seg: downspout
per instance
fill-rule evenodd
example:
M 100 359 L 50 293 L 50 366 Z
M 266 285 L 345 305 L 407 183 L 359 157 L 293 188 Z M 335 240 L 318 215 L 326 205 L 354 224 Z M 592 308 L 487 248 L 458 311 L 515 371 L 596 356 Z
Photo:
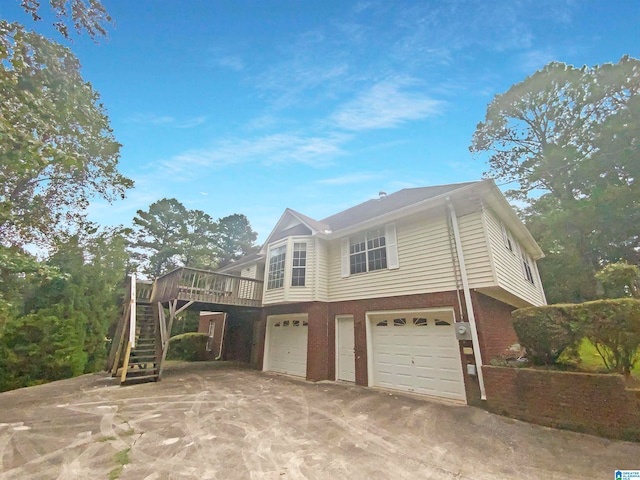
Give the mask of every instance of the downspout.
M 486 400 L 486 394 L 482 370 L 482 361 L 479 340 L 468 280 L 457 219 L 456 212 L 449 196 L 446 199 L 449 210 L 451 222 L 453 229 L 455 245 L 458 258 L 463 290 L 466 306 L 468 320 L 471 328 L 471 332 L 474 354 L 474 358 L 476 363 L 479 386 L 482 400 Z
M 225 334 L 226 325 L 227 317 L 227 312 L 224 312 L 223 319 L 222 329 L 222 333 L 220 341 L 219 355 L 213 360 L 217 361 L 222 358 L 223 347 L 223 343 L 226 335 Z M 215 333 L 215 326 L 214 328 L 214 335 Z

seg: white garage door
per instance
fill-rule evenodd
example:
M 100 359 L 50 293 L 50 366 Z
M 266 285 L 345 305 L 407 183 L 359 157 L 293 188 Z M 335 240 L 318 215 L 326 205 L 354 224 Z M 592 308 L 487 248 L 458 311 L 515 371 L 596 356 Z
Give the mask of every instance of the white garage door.
M 371 384 L 375 386 L 460 400 L 466 400 L 462 367 L 458 342 L 455 336 L 453 314 L 449 311 L 436 312 L 426 311 L 422 312 L 395 313 L 389 314 L 378 313 L 369 316 L 371 331 L 372 354 L 371 371 L 373 378 Z
M 265 350 L 265 370 L 299 376 L 306 378 L 308 325 L 306 318 L 299 318 L 295 319 L 291 318 L 284 319 L 270 317 L 268 322 L 269 328 L 269 335 L 267 348 Z

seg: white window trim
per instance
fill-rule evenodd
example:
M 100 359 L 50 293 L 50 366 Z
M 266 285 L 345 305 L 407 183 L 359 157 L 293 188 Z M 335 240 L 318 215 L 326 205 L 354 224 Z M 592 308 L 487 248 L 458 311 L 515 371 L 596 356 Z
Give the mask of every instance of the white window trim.
M 287 255 L 288 252 L 287 243 L 286 241 L 269 246 L 267 259 L 266 266 L 266 282 L 265 286 L 267 291 L 272 291 L 284 288 L 287 283 L 287 264 L 289 255 Z M 269 287 L 269 278 L 271 271 L 271 264 L 272 252 L 276 249 L 282 248 L 284 246 L 285 251 L 283 278 L 283 282 L 282 286 L 276 287 Z
M 292 288 L 306 288 L 308 284 L 308 267 L 309 259 L 308 255 L 309 251 L 309 247 L 308 242 L 304 241 L 297 241 L 294 239 L 292 243 L 291 250 L 291 278 L 289 283 Z M 305 259 L 305 263 L 304 267 L 294 266 L 295 257 L 294 259 L 295 247 L 297 245 L 304 245 Z M 293 279 L 294 277 L 293 272 L 295 268 L 300 268 L 304 269 L 304 285 L 293 285 Z
M 503 243 L 504 241 L 505 248 L 515 255 L 516 255 L 516 241 L 511 233 L 501 221 L 501 226 L 503 238 Z
M 379 271 L 399 269 L 399 259 L 397 247 L 397 236 L 395 223 L 389 223 L 384 226 L 385 242 L 387 265 L 386 269 L 382 269 L 363 272 L 353 275 L 359 275 Z M 341 238 L 341 277 L 346 278 L 351 276 L 350 269 L 350 238 L 363 234 L 373 229 L 368 230 L 345 237 Z M 382 227 L 377 227 L 381 229 Z

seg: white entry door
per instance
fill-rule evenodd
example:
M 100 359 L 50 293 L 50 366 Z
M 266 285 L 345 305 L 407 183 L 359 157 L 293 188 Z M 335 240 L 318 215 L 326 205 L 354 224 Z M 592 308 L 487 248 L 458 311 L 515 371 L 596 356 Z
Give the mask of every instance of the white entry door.
M 306 378 L 308 325 L 306 316 L 295 317 L 290 315 L 268 317 L 268 333 L 266 341 L 264 369 L 266 370 L 298 376 Z
M 458 342 L 455 335 L 453 312 L 441 311 L 409 311 L 403 312 L 377 313 L 369 315 L 369 323 L 372 352 L 369 358 L 370 363 L 371 385 L 459 400 L 466 400 L 461 357 Z
M 336 318 L 336 379 L 352 382 L 355 382 L 355 362 L 354 339 L 354 320 L 352 316 L 342 316 Z

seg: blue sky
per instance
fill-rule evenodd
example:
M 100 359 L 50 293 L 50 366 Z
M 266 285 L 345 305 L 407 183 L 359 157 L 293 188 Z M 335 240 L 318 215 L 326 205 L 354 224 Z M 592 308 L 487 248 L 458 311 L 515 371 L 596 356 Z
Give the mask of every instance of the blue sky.
M 472 158 L 468 149 L 476 124 L 484 118 L 486 106 L 492 98 L 551 61 L 590 65 L 618 61 L 622 55 L 640 56 L 640 2 L 632 1 L 369 1 L 261 1 L 171 0 L 145 1 L 103 0 L 117 24 L 109 29 L 109 40 L 96 45 L 83 36 L 68 44 L 83 64 L 83 75 L 100 93 L 118 140 L 122 143 L 121 171 L 137 183 L 126 199 L 113 205 L 93 202 L 89 218 L 105 225 L 130 224 L 137 209 L 144 209 L 160 198 L 175 197 L 190 209 L 201 209 L 215 218 L 244 212 L 263 242 L 286 206 L 317 219 L 377 196 L 380 189 L 390 193 L 402 188 L 477 180 L 485 169 L 483 158 Z M 0 5 L 0 17 L 32 25 L 13 0 Z M 62 43 L 62 39 L 42 22 L 35 29 Z

